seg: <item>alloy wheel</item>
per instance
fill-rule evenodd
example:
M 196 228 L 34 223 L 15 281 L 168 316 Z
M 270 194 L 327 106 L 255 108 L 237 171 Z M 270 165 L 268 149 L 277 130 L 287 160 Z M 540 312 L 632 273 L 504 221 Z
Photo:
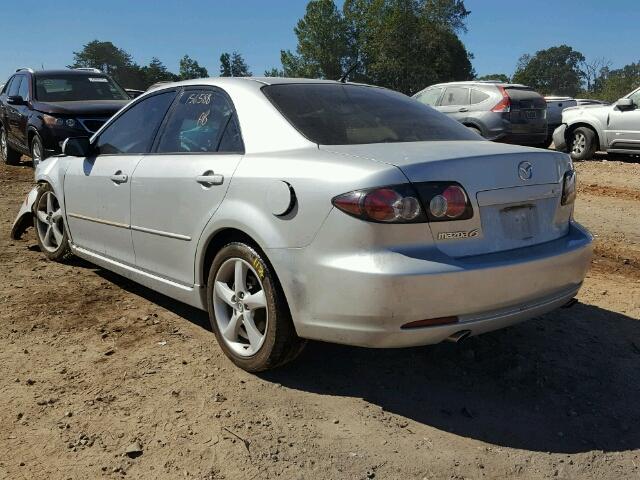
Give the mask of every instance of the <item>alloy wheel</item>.
M 64 236 L 64 228 L 61 208 L 57 198 L 53 192 L 47 191 L 39 199 L 36 209 L 36 222 L 37 232 L 43 247 L 50 252 L 54 252 L 58 250 L 62 244 Z
M 248 262 L 239 258 L 230 258 L 221 265 L 215 276 L 213 292 L 213 304 L 217 326 L 224 341 L 236 354 L 247 357 L 255 355 L 263 345 L 266 335 L 268 323 L 268 316 L 267 301 L 263 285 L 257 272 Z
M 577 155 L 582 154 L 584 151 L 586 147 L 586 137 L 583 133 L 579 132 L 577 132 L 574 137 L 573 143 L 572 146 L 572 152 Z
M 34 140 L 33 142 L 32 149 L 32 160 L 35 167 L 42 159 L 42 149 L 41 145 L 39 141 Z

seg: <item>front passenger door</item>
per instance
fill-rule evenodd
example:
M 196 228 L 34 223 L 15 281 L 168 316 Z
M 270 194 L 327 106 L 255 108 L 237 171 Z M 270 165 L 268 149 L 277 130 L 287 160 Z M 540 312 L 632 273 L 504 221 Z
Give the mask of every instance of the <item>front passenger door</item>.
M 614 106 L 611 110 L 608 121 L 607 132 L 606 132 L 608 148 L 615 149 L 640 150 L 640 88 L 627 97 L 634 101 L 635 109 L 622 111 Z
M 71 162 L 64 179 L 64 188 L 67 220 L 73 243 L 79 247 L 130 265 L 135 263 L 130 222 L 131 180 L 136 167 L 145 154 L 149 152 L 158 129 L 175 96 L 176 91 L 166 91 L 143 98 L 128 108 L 107 126 L 93 142 L 96 152 L 94 156 Z

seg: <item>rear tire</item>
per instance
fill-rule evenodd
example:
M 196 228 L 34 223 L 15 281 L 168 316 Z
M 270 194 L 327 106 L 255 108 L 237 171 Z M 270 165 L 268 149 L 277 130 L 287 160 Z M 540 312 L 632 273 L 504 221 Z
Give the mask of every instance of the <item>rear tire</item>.
M 18 151 L 14 150 L 8 143 L 7 134 L 4 126 L 0 125 L 0 156 L 6 165 L 16 165 L 20 162 L 21 155 Z
M 252 247 L 244 243 L 234 242 L 226 245 L 216 255 L 209 270 L 207 292 L 208 311 L 211 324 L 221 349 L 230 360 L 239 367 L 249 372 L 259 372 L 277 367 L 294 359 L 303 349 L 305 341 L 297 336 L 286 300 L 275 274 L 265 258 Z
M 568 144 L 570 149 L 570 155 L 573 160 L 580 161 L 591 159 L 595 153 L 597 148 L 596 141 L 596 135 L 594 131 L 587 127 L 578 127 L 569 134 Z

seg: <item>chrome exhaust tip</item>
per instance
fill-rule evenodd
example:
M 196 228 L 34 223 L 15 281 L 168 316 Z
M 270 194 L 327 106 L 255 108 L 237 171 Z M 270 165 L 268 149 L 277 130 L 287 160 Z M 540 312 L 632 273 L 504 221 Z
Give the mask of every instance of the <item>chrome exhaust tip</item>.
M 462 330 L 453 334 L 446 338 L 446 341 L 456 343 L 460 343 L 470 336 L 471 332 L 470 330 Z

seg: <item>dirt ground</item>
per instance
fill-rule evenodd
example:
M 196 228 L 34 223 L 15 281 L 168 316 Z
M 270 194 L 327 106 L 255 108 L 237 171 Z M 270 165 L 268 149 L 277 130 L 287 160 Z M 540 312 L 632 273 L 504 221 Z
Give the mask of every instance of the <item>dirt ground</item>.
M 0 168 L 0 479 L 165 478 L 230 479 L 494 479 L 631 479 L 640 477 L 640 162 L 614 160 L 603 156 L 577 165 L 581 185 L 575 216 L 596 235 L 596 253 L 592 269 L 579 296 L 579 304 L 505 330 L 470 339 L 461 345 L 446 344 L 405 350 L 368 350 L 312 342 L 294 364 L 270 373 L 252 376 L 234 367 L 219 350 L 204 314 L 79 260 L 64 265 L 44 261 L 31 230 L 22 241 L 9 240 L 9 230 L 20 202 L 31 186 L 33 172 L 28 166 Z

